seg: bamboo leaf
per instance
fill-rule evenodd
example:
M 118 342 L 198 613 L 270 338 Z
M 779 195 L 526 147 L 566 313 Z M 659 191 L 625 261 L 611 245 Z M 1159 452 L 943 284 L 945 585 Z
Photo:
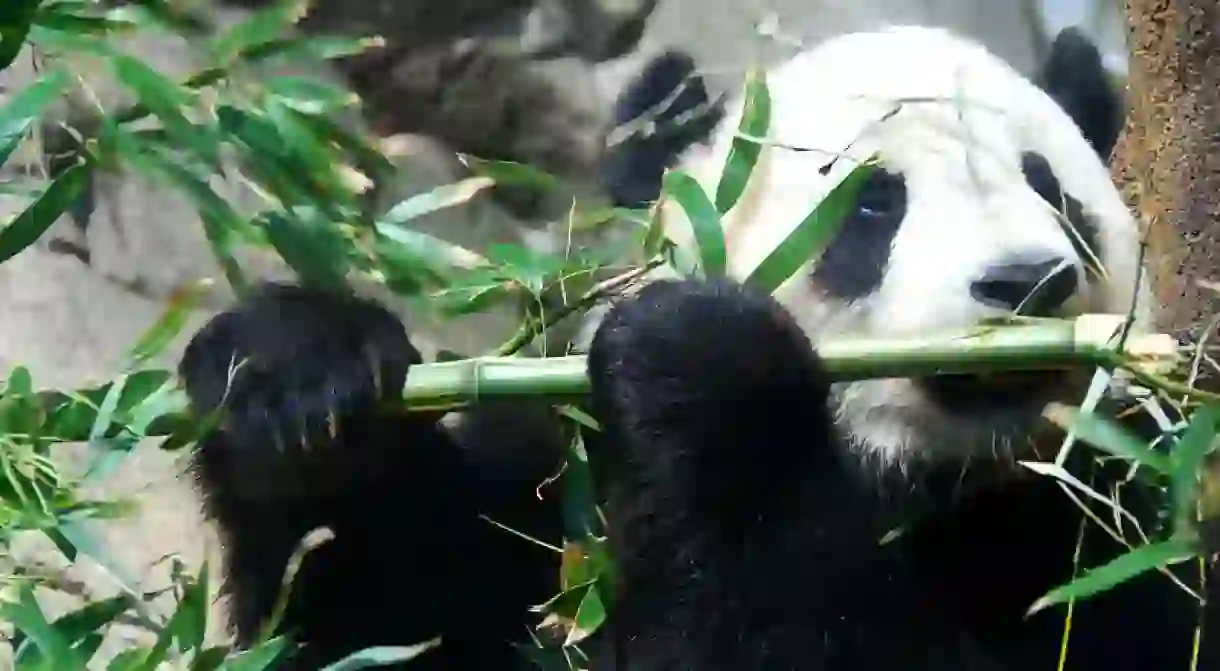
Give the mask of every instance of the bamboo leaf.
M 0 166 L 4 165 L 24 138 L 31 125 L 41 116 L 47 107 L 66 87 L 71 80 L 69 73 L 65 70 L 55 69 L 43 75 L 34 83 L 24 88 L 9 100 L 0 113 Z
M 1147 544 L 1124 554 L 1105 564 L 1086 572 L 1080 577 L 1049 592 L 1034 603 L 1028 610 L 1029 615 L 1051 606 L 1072 600 L 1088 598 L 1150 570 L 1188 559 L 1195 554 L 1192 543 L 1178 539 L 1172 539 L 1161 543 Z
M 268 239 L 277 252 L 305 283 L 327 287 L 345 287 L 347 274 L 350 269 L 350 261 L 346 253 L 349 243 L 335 226 L 326 221 L 318 221 L 316 217 L 310 217 L 306 220 L 271 211 L 261 217 Z
M 41 4 L 43 0 L 3 0 L 0 4 L 0 71 L 7 69 L 20 53 L 25 43 L 37 10 Z
M 424 193 L 410 197 L 392 207 L 378 222 L 378 226 L 400 226 L 412 220 L 434 212 L 467 202 L 481 191 L 494 185 L 495 181 L 491 177 L 480 176 L 464 179 L 454 183 L 441 185 Z
M 285 143 L 285 148 L 294 163 L 307 175 L 320 183 L 327 193 L 339 197 L 346 195 L 346 190 L 340 182 L 335 166 L 340 163 L 341 157 L 318 136 L 311 127 L 301 122 L 300 118 L 296 111 L 274 97 L 268 97 L 263 100 L 262 110 L 268 122 L 274 125 L 276 135 Z
M 219 144 L 211 127 L 201 124 L 192 123 L 181 111 L 194 103 L 194 93 L 149 67 L 136 58 L 120 53 L 114 53 L 109 57 L 116 77 L 136 94 L 141 104 L 148 108 L 162 123 L 172 138 L 212 165 L 219 161 L 218 155 Z
M 434 293 L 430 297 L 431 308 L 445 315 L 458 316 L 484 312 L 493 306 L 513 296 L 513 287 L 511 283 L 503 281 L 482 281 L 478 279 L 471 279 L 469 284 L 453 285 Z
M 160 354 L 180 333 L 191 313 L 196 307 L 209 283 L 205 281 L 200 281 L 177 288 L 171 294 L 167 301 L 166 309 L 154 324 L 142 335 L 137 343 L 128 354 L 129 366 L 133 368 Z
M 33 21 L 34 26 L 48 30 L 77 35 L 95 36 L 107 36 L 122 32 L 129 32 L 139 27 L 137 22 L 117 16 L 112 16 L 107 13 L 95 13 L 91 11 L 93 5 L 85 3 L 57 2 L 39 9 Z
M 142 14 L 147 17 L 146 24 L 154 22 L 167 28 L 179 35 L 203 35 L 211 32 L 212 28 L 209 22 L 202 13 L 180 6 L 184 3 L 177 3 L 170 0 L 130 0 L 129 4 L 140 9 Z M 122 9 L 129 10 L 132 8 L 128 7 Z M 128 10 L 127 14 L 134 14 Z
M 40 197 L 0 231 L 0 263 L 7 261 L 34 243 L 75 203 L 86 187 L 92 167 L 86 164 L 80 164 L 66 170 L 46 189 Z
M 196 577 L 185 585 L 175 613 L 166 628 L 176 640 L 180 651 L 184 653 L 200 648 L 203 644 L 207 626 L 210 601 L 208 571 L 208 564 L 205 560 Z
M 564 646 L 575 645 L 597 631 L 606 620 L 606 609 L 596 584 L 586 590 L 578 608 L 571 628 L 565 641 Z
M 296 109 L 296 113 L 301 122 L 309 126 L 316 136 L 336 145 L 363 170 L 374 176 L 393 173 L 396 169 L 392 161 L 379 151 L 370 141 L 338 123 L 333 116 Z
M 552 190 L 560 187 L 562 183 L 560 179 L 549 173 L 538 168 L 520 163 L 509 161 L 481 159 L 470 156 L 462 155 L 462 161 L 476 176 L 491 178 L 496 184 L 520 187 L 525 187 L 542 191 Z
M 117 385 L 121 387 L 121 398 L 110 414 L 122 418 L 127 413 L 141 405 L 173 379 L 171 372 L 161 370 L 144 370 L 117 377 L 115 381 L 94 387 L 71 392 L 45 391 L 38 394 L 39 403 L 47 414 L 45 431 L 49 435 L 53 435 L 62 440 L 75 442 L 89 440 L 90 436 L 109 436 L 120 430 L 122 423 L 112 423 L 100 429 L 94 429 L 102 405 Z
M 357 671 L 362 669 L 380 667 L 406 662 L 435 647 L 442 644 L 442 640 L 438 637 L 422 643 L 410 646 L 384 646 L 368 648 L 352 654 L 339 661 L 324 667 L 321 671 Z
M 16 601 L 0 601 L 0 621 L 5 621 L 10 623 L 36 646 L 50 668 L 59 669 L 86 669 L 86 660 L 73 648 L 62 634 L 46 618 L 35 598 L 32 586 L 28 584 L 22 584 L 18 589 L 18 597 Z
M 752 271 L 746 281 L 764 291 L 772 293 L 808 262 L 817 258 L 838 232 L 844 218 L 854 209 L 859 189 L 877 167 L 871 162 L 864 162 L 851 171 L 842 182 L 835 186 L 805 219 Z
M 1074 430 L 1080 439 L 1112 455 L 1132 461 L 1142 463 L 1164 474 L 1169 474 L 1173 468 L 1169 458 L 1153 449 L 1124 427 L 1115 422 L 1101 418 L 1092 413 L 1083 412 L 1078 408 L 1053 403 L 1046 408 L 1044 415 L 1055 424 L 1068 431 Z
M 402 275 L 417 278 L 427 277 L 431 281 L 445 283 L 456 278 L 455 270 L 472 270 L 478 268 L 486 268 L 491 265 L 489 260 L 467 249 L 423 232 L 379 221 L 375 226 L 375 249 L 382 259 L 390 262 L 390 267 Z
M 259 232 L 237 213 L 229 202 L 218 195 L 204 180 L 182 165 L 161 146 L 147 143 L 125 141 L 128 135 L 121 133 L 115 135 L 120 152 L 129 162 L 151 178 L 172 184 L 188 197 L 194 204 L 202 220 L 206 239 L 229 284 L 237 294 L 241 295 L 248 289 L 249 283 L 235 255 L 237 236 L 244 234 L 249 238 Z
M 587 539 L 593 537 L 600 532 L 600 528 L 594 482 L 594 477 L 588 461 L 582 433 L 577 431 L 566 451 L 566 466 L 562 482 L 562 508 L 565 536 L 574 539 Z M 581 578 L 572 582 L 584 582 Z M 582 576 L 585 580 L 592 576 Z
M 213 59 L 219 63 L 224 63 L 236 58 L 243 52 L 251 48 L 271 42 L 282 37 L 304 14 L 307 3 L 300 0 L 275 0 L 271 6 L 253 12 L 244 20 L 237 23 L 222 34 L 212 39 L 209 46 Z
M 342 109 L 348 108 L 359 103 L 359 98 L 355 93 L 334 85 L 310 77 L 279 76 L 270 79 L 265 85 L 268 93 L 281 104 L 302 115 L 330 114 Z M 326 133 L 320 133 L 315 127 L 314 134 L 319 137 L 329 139 Z
M 701 268 L 706 277 L 719 277 L 724 275 L 727 264 L 725 243 L 721 220 L 718 212 L 698 182 L 691 176 L 678 170 L 669 170 L 663 178 L 663 195 L 668 195 L 683 209 L 691 225 L 696 242 L 700 252 Z
M 223 671 L 265 671 L 276 668 L 276 664 L 293 643 L 286 637 L 276 637 L 226 660 L 224 664 L 219 668 Z
M 1182 526 L 1192 526 L 1196 519 L 1196 506 L 1199 487 L 1199 479 L 1205 457 L 1209 454 L 1216 438 L 1217 428 L 1220 423 L 1220 405 L 1213 403 L 1202 406 L 1195 411 L 1186 429 L 1171 454 L 1172 465 L 1171 484 L 1177 514 L 1176 521 L 1180 531 Z
M 742 117 L 738 127 L 740 135 L 733 140 L 718 186 L 715 200 L 717 210 L 723 215 L 735 205 L 744 191 L 760 155 L 762 146 L 756 138 L 765 138 L 769 131 L 771 116 L 771 99 L 764 69 L 758 68 L 751 71 L 746 82 Z
M 96 652 L 96 645 L 89 639 L 96 638 L 100 643 L 101 637 L 96 635 L 99 629 L 112 623 L 130 608 L 133 599 L 130 594 L 121 594 L 115 597 L 90 603 L 55 620 L 50 625 L 63 639 L 66 645 L 74 646 L 78 652 L 85 652 L 82 656 L 88 659 Z M 18 650 L 14 660 L 17 668 L 30 668 L 49 662 L 39 647 L 27 645 L 15 646 Z
M 326 183 L 318 179 L 319 175 L 310 172 L 308 165 L 301 165 L 303 159 L 290 152 L 294 145 L 283 136 L 279 128 L 265 114 L 224 105 L 217 108 L 217 116 L 221 130 L 230 135 L 229 142 L 240 149 L 243 169 L 274 194 L 282 203 L 291 208 L 303 206 L 319 208 L 332 220 L 339 221 L 346 218 L 338 205 L 351 199 L 351 193 L 336 186 L 335 182 Z

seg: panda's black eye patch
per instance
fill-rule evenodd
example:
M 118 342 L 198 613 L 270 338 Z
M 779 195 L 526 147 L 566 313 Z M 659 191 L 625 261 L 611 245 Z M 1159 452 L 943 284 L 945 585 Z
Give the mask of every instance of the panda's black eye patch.
M 843 300 L 855 300 L 873 293 L 879 288 L 887 268 L 894 238 L 906 214 L 908 199 L 906 180 L 901 174 L 881 169 L 874 171 L 858 192 L 856 206 L 843 222 L 841 229 L 825 250 L 815 267 L 811 277 L 816 284 L 830 295 Z
M 1035 152 L 1027 152 L 1022 155 L 1022 169 L 1028 184 L 1037 194 L 1063 216 L 1060 223 L 1082 260 L 1088 265 L 1092 265 L 1092 259 L 1100 259 L 1096 228 L 1091 220 L 1085 216 L 1081 203 L 1075 198 L 1064 192 L 1049 163 L 1045 157 Z

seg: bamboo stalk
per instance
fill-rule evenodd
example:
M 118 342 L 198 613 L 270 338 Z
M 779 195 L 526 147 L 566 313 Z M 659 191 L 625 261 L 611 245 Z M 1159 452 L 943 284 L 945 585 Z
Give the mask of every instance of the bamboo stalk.
M 1038 320 L 1025 323 L 973 327 L 967 330 L 900 338 L 856 338 L 832 339 L 820 344 L 818 350 L 831 377 L 836 381 L 945 374 L 969 374 L 1066 369 L 1074 367 L 1113 366 L 1119 359 L 1133 366 L 1161 370 L 1176 364 L 1177 344 L 1169 335 L 1155 334 L 1129 338 L 1121 353 L 1116 350 L 1117 338 L 1126 317 L 1114 315 L 1087 315 L 1071 320 Z M 588 392 L 585 356 L 571 356 L 547 358 L 485 357 L 413 366 L 403 392 L 409 409 L 452 409 L 485 400 L 518 397 L 546 398 L 558 401 L 577 399 Z

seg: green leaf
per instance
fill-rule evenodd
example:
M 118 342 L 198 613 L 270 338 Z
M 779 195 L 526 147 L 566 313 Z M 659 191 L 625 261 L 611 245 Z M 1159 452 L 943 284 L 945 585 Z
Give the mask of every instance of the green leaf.
M 804 220 L 755 269 L 745 281 L 769 293 L 773 292 L 808 262 L 817 259 L 838 232 L 845 217 L 854 209 L 859 189 L 877 167 L 872 161 L 865 161 L 855 168 L 837 185 L 826 196 Z
M 197 306 L 207 286 L 207 282 L 196 282 L 179 288 L 173 291 L 167 301 L 166 309 L 154 324 L 142 335 L 137 343 L 128 354 L 129 366 L 133 368 L 162 353 L 165 349 L 182 331 L 190 314 Z
M 129 609 L 133 601 L 131 595 L 122 594 L 118 596 L 88 604 L 55 620 L 50 625 L 68 646 L 73 646 L 80 655 L 87 659 L 92 657 L 102 639 L 97 630 L 109 625 Z M 14 659 L 18 668 L 31 668 L 36 665 L 45 665 L 49 661 L 38 646 L 22 645 Z
M 276 668 L 276 664 L 292 644 L 290 640 L 284 637 L 277 637 L 242 652 L 235 656 L 228 659 L 220 669 L 224 671 L 265 671 Z
M 0 601 L 0 621 L 9 622 L 20 632 L 31 640 L 51 669 L 86 669 L 86 660 L 71 646 L 69 642 L 46 618 L 35 598 L 32 585 L 22 584 L 18 590 L 18 599 L 14 601 Z
M 303 172 L 324 184 L 328 191 L 340 194 L 344 190 L 338 181 L 338 174 L 334 168 L 341 158 L 338 153 L 327 146 L 311 127 L 303 123 L 295 110 L 274 97 L 267 97 L 262 100 L 262 110 L 268 122 L 274 126 L 276 135 L 285 143 L 284 148 Z
M 15 394 L 23 396 L 29 395 L 33 393 L 33 385 L 32 376 L 28 368 L 21 366 L 17 366 L 12 369 L 4 389 L 5 394 Z
M 359 97 L 353 92 L 320 80 L 307 77 L 277 76 L 266 82 L 265 89 L 278 102 L 302 115 L 330 114 L 350 107 L 359 103 Z M 327 133 L 321 133 L 315 128 L 315 135 L 326 139 Z
M 384 46 L 384 40 L 376 37 L 360 37 L 332 35 L 313 35 L 306 38 L 293 38 L 266 45 L 267 49 L 261 48 L 252 48 L 246 52 L 245 57 L 251 61 L 272 56 L 281 57 L 290 62 L 300 62 L 296 59 L 314 59 L 324 61 L 331 61 L 360 55 L 372 49 Z
M 97 415 L 101 406 L 110 395 L 117 383 L 110 382 L 99 386 L 72 392 L 49 391 L 39 392 L 38 396 L 40 404 L 47 414 L 46 433 L 66 441 L 86 441 L 95 429 Z M 113 412 L 118 418 L 138 407 L 160 391 L 165 385 L 172 382 L 173 376 L 168 371 L 156 370 L 144 370 L 120 376 L 122 390 L 121 397 Z M 111 435 L 123 429 L 122 423 L 116 423 L 103 430 L 105 435 Z
M 253 12 L 243 21 L 237 23 L 220 35 L 211 40 L 209 48 L 215 61 L 220 64 L 226 63 L 253 47 L 268 43 L 283 37 L 303 14 L 306 4 L 298 0 L 274 0 L 271 6 Z
M 193 102 L 193 94 L 135 57 L 117 53 L 112 63 L 115 76 L 141 98 L 142 103 L 149 106 L 158 116 L 169 117 L 172 121 L 187 122 L 179 110 Z
M 681 171 L 669 170 L 663 178 L 663 194 L 673 198 L 684 211 L 692 227 L 694 236 L 700 252 L 702 272 L 708 277 L 719 277 L 724 275 L 727 264 L 725 243 L 720 216 L 715 207 L 695 178 Z
M 206 633 L 210 600 L 209 595 L 208 564 L 205 560 L 194 580 L 189 581 L 185 587 L 176 612 L 167 626 L 177 641 L 179 651 L 185 653 L 202 647 Z
M 585 592 L 577 611 L 574 623 L 564 644 L 568 646 L 578 643 L 597 631 L 606 620 L 606 609 L 599 590 L 594 586 Z
M 1193 527 L 1197 517 L 1196 508 L 1200 476 L 1205 457 L 1209 454 L 1215 442 L 1217 429 L 1220 424 L 1220 405 L 1213 403 L 1199 407 L 1192 416 L 1187 427 L 1171 454 L 1172 465 L 1171 484 L 1175 505 L 1178 530 L 1183 526 Z
M 340 124 L 334 115 L 310 113 L 297 109 L 296 112 L 301 122 L 311 127 L 316 136 L 336 145 L 343 150 L 348 158 L 353 159 L 360 169 L 375 178 L 379 175 L 393 174 L 396 170 L 394 163 L 385 156 L 372 142 Z
M 454 316 L 484 312 L 493 306 L 514 296 L 513 283 L 503 281 L 489 281 L 471 277 L 468 284 L 456 285 L 440 290 L 430 296 L 429 307 L 445 315 Z
M 715 201 L 717 210 L 723 215 L 735 205 L 744 191 L 763 147 L 756 138 L 765 138 L 769 131 L 771 116 L 771 99 L 764 69 L 753 69 L 748 77 L 745 89 L 742 117 L 737 130 L 742 136 L 734 138 L 717 189 Z
M 287 207 L 311 207 L 320 209 L 332 220 L 339 221 L 346 218 L 338 205 L 353 199 L 351 193 L 337 186 L 335 180 L 323 181 L 323 175 L 334 177 L 328 166 L 324 166 L 325 173 L 313 173 L 310 165 L 302 165 L 304 158 L 293 153 L 294 144 L 282 134 L 281 129 L 265 114 L 226 105 L 217 108 L 217 116 L 221 130 L 231 136 L 226 139 L 240 150 L 240 159 L 243 170 L 271 192 Z
M 553 190 L 562 186 L 562 181 L 550 173 L 535 167 L 520 163 L 509 161 L 482 159 L 464 155 L 462 159 L 471 172 L 478 176 L 491 178 L 497 184 L 518 187 L 525 187 L 541 191 Z
M 1173 468 L 1169 458 L 1150 447 L 1127 429 L 1117 423 L 1098 416 L 1090 412 L 1082 412 L 1080 408 L 1056 404 L 1052 404 L 1044 411 L 1044 415 L 1053 423 L 1068 431 L 1075 431 L 1078 437 L 1096 448 L 1121 458 L 1142 463 L 1164 474 L 1169 474 Z
M 24 88 L 10 99 L 0 111 L 0 167 L 5 164 L 24 138 L 31 125 L 41 116 L 46 108 L 66 87 L 71 80 L 70 74 L 66 70 L 55 69 L 43 75 L 34 83 Z
M 429 285 L 445 286 L 463 274 L 456 271 L 490 267 L 489 260 L 467 249 L 423 232 L 379 221 L 375 226 L 374 248 L 383 269 L 387 272 L 389 284 L 408 289 L 407 293 L 413 293 Z
M 34 203 L 29 206 L 6 226 L 0 229 L 0 263 L 7 261 L 37 241 L 76 201 L 86 187 L 92 166 L 80 164 L 67 169 L 53 182 Z
M 198 649 L 202 645 L 206 627 L 206 613 L 208 605 L 208 582 L 206 578 L 207 567 L 206 562 L 199 572 L 199 579 L 186 579 L 183 596 L 170 620 L 159 633 L 156 641 L 148 657 L 136 668 L 140 671 L 155 671 L 165 659 L 171 645 L 177 642 L 177 649 L 183 653 Z
M 504 273 L 525 287 L 535 296 L 542 293 L 549 278 L 557 278 L 564 273 L 567 265 L 564 259 L 557 256 L 536 251 L 521 245 L 511 244 L 489 244 L 487 251 L 488 260 L 499 266 Z
M 139 7 L 150 20 L 166 27 L 179 36 L 201 36 L 211 33 L 213 29 L 205 15 L 197 9 L 181 7 L 184 3 L 173 2 L 169 0 L 129 0 L 129 4 Z
M 594 475 L 589 465 L 582 433 L 577 431 L 566 451 L 566 467 L 561 481 L 562 491 L 562 512 L 565 536 L 574 539 L 585 539 L 596 535 L 601 531 L 600 518 L 597 507 Z
M 1164 542 L 1144 545 L 1120 556 L 1101 566 L 1088 571 L 1078 578 L 1049 592 L 1038 600 L 1029 608 L 1029 615 L 1051 606 L 1073 600 L 1091 597 L 1149 570 L 1188 559 L 1194 555 L 1193 545 L 1187 541 L 1179 539 L 1171 539 Z
M 223 667 L 224 662 L 230 651 L 227 646 L 214 646 L 200 650 L 193 660 L 191 667 L 191 671 L 216 671 Z
M 0 4 L 0 71 L 7 69 L 19 55 L 25 43 L 38 8 L 42 4 L 42 0 L 3 0 Z
M 346 286 L 346 279 L 350 264 L 345 252 L 349 244 L 335 226 L 312 217 L 307 221 L 276 212 L 270 212 L 261 217 L 270 242 L 284 260 L 304 282 L 318 286 L 335 288 Z
M 440 637 L 419 644 L 408 646 L 385 646 L 368 648 L 352 654 L 339 661 L 325 667 L 320 671 L 357 671 L 361 669 L 380 667 L 406 662 L 441 644 Z
M 133 57 L 118 52 L 109 57 L 116 77 L 136 94 L 141 104 L 151 111 L 163 125 L 174 140 L 211 164 L 218 164 L 219 142 L 210 126 L 190 122 L 182 111 L 194 103 L 195 94 Z
M 110 16 L 92 11 L 92 5 L 84 3 L 57 2 L 42 8 L 37 13 L 33 21 L 34 26 L 49 30 L 78 35 L 107 36 L 123 32 L 132 32 L 140 26 L 137 22 L 117 16 Z
M 118 653 L 107 666 L 107 671 L 130 671 L 138 668 L 143 665 L 148 656 L 151 654 L 151 650 L 146 648 L 132 648 Z
M 454 183 L 442 185 L 423 193 L 408 198 L 394 206 L 381 218 L 379 224 L 400 226 L 410 221 L 431 213 L 467 202 L 481 191 L 494 185 L 494 180 L 487 177 L 471 177 Z
M 125 158 L 151 178 L 172 184 L 192 200 L 200 216 L 209 245 L 229 284 L 238 295 L 244 294 L 250 284 L 234 254 L 237 236 L 247 233 L 247 237 L 253 237 L 254 228 L 235 211 L 230 203 L 221 197 L 201 178 L 180 163 L 163 147 L 138 141 L 126 141 L 130 136 L 121 133 L 116 135 L 116 144 Z

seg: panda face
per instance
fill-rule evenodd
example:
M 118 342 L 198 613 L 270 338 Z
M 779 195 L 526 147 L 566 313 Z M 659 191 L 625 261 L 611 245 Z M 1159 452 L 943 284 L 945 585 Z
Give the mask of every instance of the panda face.
M 738 206 L 724 218 L 731 273 L 743 278 L 861 160 L 873 156 L 881 166 L 862 187 L 855 208 L 822 256 L 776 292 L 815 341 L 828 337 L 895 336 L 966 327 L 986 318 L 1018 312 L 1030 316 L 1074 316 L 1084 312 L 1129 312 L 1136 292 L 1144 292 L 1137 267 L 1139 232 L 1103 164 L 1075 121 L 1044 91 L 979 46 L 936 29 L 898 28 L 840 37 L 808 51 L 769 73 L 773 105 L 771 140 Z M 1084 374 L 1001 376 L 988 382 L 966 377 L 872 380 L 841 385 L 837 391 L 839 420 L 861 451 L 894 463 L 918 456 L 972 458 L 1021 452 L 1029 443 L 1047 400 L 1079 397 L 1089 376 Z M 685 164 L 713 188 L 738 121 L 730 115 L 722 126 L 731 132 Z M 1146 324 L 1147 300 L 1139 301 L 1138 325 Z

